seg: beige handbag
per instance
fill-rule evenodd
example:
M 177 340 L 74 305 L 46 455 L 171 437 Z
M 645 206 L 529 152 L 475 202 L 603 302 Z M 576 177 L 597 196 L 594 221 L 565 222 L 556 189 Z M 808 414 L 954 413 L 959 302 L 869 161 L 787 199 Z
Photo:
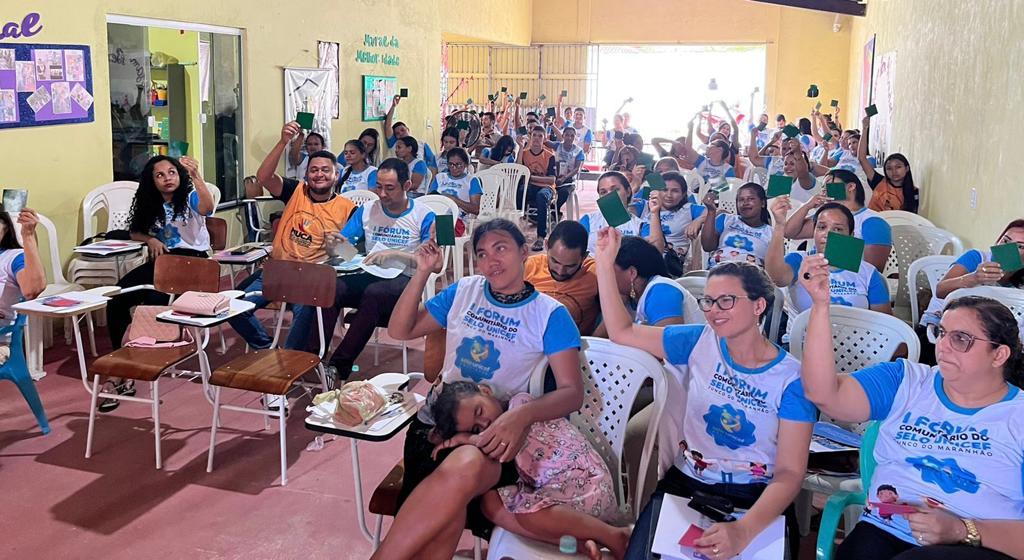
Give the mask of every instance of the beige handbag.
M 187 315 L 213 317 L 228 311 L 229 307 L 229 301 L 227 297 L 218 293 L 213 293 L 193 291 L 187 291 L 179 296 L 173 303 L 171 307 L 175 313 Z
M 181 326 L 175 324 L 156 321 L 157 315 L 172 308 L 166 306 L 138 305 L 135 309 L 132 317 L 132 321 L 122 340 L 123 345 L 131 347 L 162 348 L 186 345 L 192 342 L 191 335 L 186 332 L 183 338 Z

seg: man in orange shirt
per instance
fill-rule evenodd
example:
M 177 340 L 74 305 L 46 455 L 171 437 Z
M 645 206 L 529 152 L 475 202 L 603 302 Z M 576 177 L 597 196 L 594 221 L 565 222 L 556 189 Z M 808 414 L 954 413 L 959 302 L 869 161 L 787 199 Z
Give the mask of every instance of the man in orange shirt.
M 271 258 L 316 263 L 327 259 L 325 240 L 327 234 L 341 230 L 356 207 L 350 200 L 335 193 L 337 178 L 337 159 L 330 151 L 320 151 L 309 154 L 305 180 L 283 179 L 276 170 L 288 144 L 301 131 L 297 122 L 290 122 L 283 126 L 280 139 L 261 164 L 257 172 L 257 181 L 272 195 L 286 204 L 273 243 Z M 305 349 L 316 320 L 315 309 L 295 305 L 293 312 L 293 321 L 284 347 L 292 349 Z M 254 312 L 239 314 L 228 322 L 253 349 L 268 348 L 273 339 L 255 317 Z M 238 287 L 248 293 L 262 291 L 262 271 L 258 271 Z M 265 307 L 269 302 L 261 296 L 253 295 L 245 298 L 256 304 L 257 309 Z
M 599 311 L 597 278 L 593 259 L 587 256 L 588 233 L 582 225 L 574 221 L 562 221 L 552 229 L 547 239 L 547 254 L 532 255 L 527 259 L 524 276 L 526 281 L 533 285 L 537 290 L 552 297 L 565 306 L 579 328 L 581 335 L 590 335 L 594 329 Z
M 525 196 L 526 204 L 536 207 L 537 238 L 530 250 L 535 252 L 544 249 L 544 241 L 548 233 L 547 211 L 555 192 L 555 181 L 557 174 L 557 165 L 558 161 L 556 155 L 544 145 L 546 132 L 542 126 L 534 126 L 530 133 L 530 138 L 528 147 L 520 152 L 518 163 L 527 167 L 531 173 Z

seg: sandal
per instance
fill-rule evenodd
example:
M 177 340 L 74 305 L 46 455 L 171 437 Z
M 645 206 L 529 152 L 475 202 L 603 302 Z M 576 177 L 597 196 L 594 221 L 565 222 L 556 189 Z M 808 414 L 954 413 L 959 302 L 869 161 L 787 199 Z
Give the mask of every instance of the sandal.
M 133 380 L 127 380 L 116 384 L 112 381 L 107 381 L 103 387 L 102 392 L 111 393 L 115 393 L 119 395 L 132 396 L 136 396 L 136 391 Z M 105 413 L 115 410 L 120 405 L 120 400 L 112 397 L 105 397 L 97 406 L 97 411 Z

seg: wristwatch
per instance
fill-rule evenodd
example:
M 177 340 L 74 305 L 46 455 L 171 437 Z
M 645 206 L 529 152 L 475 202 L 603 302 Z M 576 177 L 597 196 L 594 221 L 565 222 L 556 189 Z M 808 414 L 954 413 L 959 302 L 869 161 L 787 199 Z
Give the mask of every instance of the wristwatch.
M 981 547 L 981 536 L 974 521 L 970 519 L 962 519 L 962 521 L 966 527 L 967 535 L 961 542 L 964 544 L 976 547 Z

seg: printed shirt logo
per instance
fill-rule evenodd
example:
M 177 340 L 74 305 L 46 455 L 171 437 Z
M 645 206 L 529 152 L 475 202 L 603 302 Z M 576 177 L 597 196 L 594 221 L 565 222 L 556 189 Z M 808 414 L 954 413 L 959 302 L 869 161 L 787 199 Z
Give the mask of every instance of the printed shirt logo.
M 753 444 L 756 439 L 754 434 L 755 425 L 747 419 L 744 411 L 736 408 L 729 404 L 723 405 L 712 405 L 703 417 L 706 423 L 706 433 L 713 438 L 716 444 L 733 450 Z
M 492 378 L 494 374 L 500 367 L 499 359 L 501 352 L 495 348 L 494 341 L 485 339 L 479 336 L 464 338 L 456 351 L 455 366 L 460 369 L 462 376 L 478 382 Z
M 909 457 L 905 460 L 921 472 L 921 477 L 924 482 L 935 484 L 948 494 L 952 494 L 961 490 L 973 494 L 978 492 L 980 485 L 975 475 L 959 466 L 954 458 L 938 459 L 930 455 L 922 457 Z
M 725 239 L 724 246 L 733 248 L 749 252 L 753 252 L 754 248 L 752 241 L 747 237 L 739 235 L 733 235 Z

